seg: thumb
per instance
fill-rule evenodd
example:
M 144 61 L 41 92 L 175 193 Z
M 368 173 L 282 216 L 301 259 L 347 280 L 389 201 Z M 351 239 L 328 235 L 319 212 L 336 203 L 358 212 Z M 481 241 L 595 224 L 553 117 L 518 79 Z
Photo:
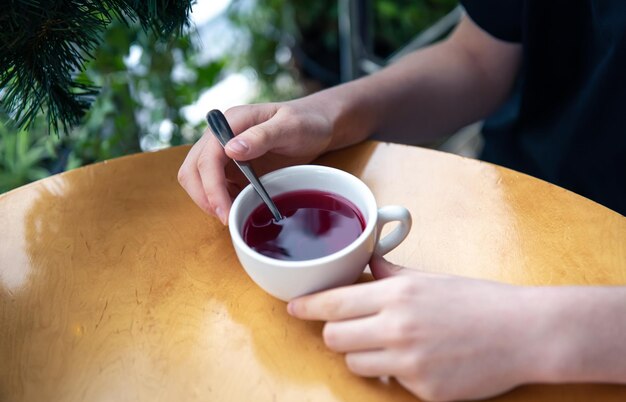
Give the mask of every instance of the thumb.
M 271 120 L 269 120 L 249 128 L 229 141 L 226 145 L 225 150 L 227 155 L 232 159 L 244 161 L 254 159 L 263 155 L 275 147 L 277 139 L 280 138 L 279 134 L 281 130 L 279 124 Z
M 406 272 L 406 268 L 393 264 L 389 262 L 382 257 L 378 255 L 374 254 L 370 260 L 369 265 L 372 273 L 375 279 L 382 279 L 393 276 L 402 274 Z

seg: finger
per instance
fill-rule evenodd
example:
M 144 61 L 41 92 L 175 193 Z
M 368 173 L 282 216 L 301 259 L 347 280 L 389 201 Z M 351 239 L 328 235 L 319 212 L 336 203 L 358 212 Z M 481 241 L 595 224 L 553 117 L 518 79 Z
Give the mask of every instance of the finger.
M 224 167 L 228 161 L 228 157 L 224 153 L 217 140 L 210 134 L 204 147 L 198 156 L 196 169 L 199 173 L 201 179 L 203 191 L 216 214 L 223 224 L 227 225 L 227 219 L 231 204 L 231 199 L 228 193 Z
M 383 306 L 388 297 L 387 284 L 380 282 L 372 282 L 368 283 L 353 285 L 329 290 L 295 299 L 289 302 L 288 307 L 288 312 L 297 318 L 309 320 L 337 321 L 367 316 L 377 313 Z
M 266 136 L 274 129 L 278 129 L 273 124 L 265 125 L 276 113 L 278 109 L 278 104 L 268 103 L 270 104 L 247 105 L 237 106 L 229 109 L 224 113 L 234 133 L 237 137 L 228 142 L 226 148 L 226 152 L 229 157 L 238 160 L 247 160 L 255 158 L 266 153 L 269 148 L 265 147 L 259 147 L 259 144 L 267 140 Z
M 363 351 L 381 349 L 385 347 L 387 343 L 384 335 L 386 331 L 383 327 L 383 323 L 379 315 L 374 315 L 363 318 L 326 323 L 323 332 L 324 343 L 332 350 L 338 352 L 348 352 Z
M 225 149 L 228 156 L 236 160 L 245 161 L 257 158 L 265 154 L 274 148 L 278 139 L 280 139 L 286 128 L 280 121 L 269 120 L 251 127 L 246 130 L 228 142 Z
M 224 114 L 234 134 L 238 135 L 247 129 L 270 119 L 275 115 L 278 109 L 279 105 L 274 103 L 267 103 L 265 104 L 243 105 L 232 107 L 225 111 Z
M 178 180 L 180 184 L 194 202 L 196 204 L 205 212 L 211 215 L 215 214 L 204 191 L 201 178 L 197 168 L 197 160 L 202 150 L 206 143 L 205 137 L 202 137 L 191 149 L 185 159 L 178 172 Z
M 378 255 L 374 254 L 370 260 L 369 264 L 371 272 L 376 279 L 381 279 L 393 276 L 402 274 L 407 272 L 405 268 L 391 263 L 386 260 L 382 257 Z
M 405 359 L 400 355 L 396 349 L 380 349 L 368 351 L 355 352 L 347 353 L 345 359 L 349 370 L 358 375 L 366 377 L 375 377 L 395 375 L 402 370 L 400 363 Z

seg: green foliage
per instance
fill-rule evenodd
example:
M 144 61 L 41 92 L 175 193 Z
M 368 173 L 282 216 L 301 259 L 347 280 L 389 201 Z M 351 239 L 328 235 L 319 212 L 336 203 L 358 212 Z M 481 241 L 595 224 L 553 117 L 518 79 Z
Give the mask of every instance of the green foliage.
M 101 88 L 98 96 L 79 126 L 59 136 L 50 135 L 44 116 L 40 114 L 30 128 L 19 130 L 9 125 L 0 124 L 0 192 L 16 187 L 45 176 L 87 164 L 149 149 L 193 141 L 201 134 L 202 130 L 187 123 L 180 112 L 182 108 L 194 102 L 203 90 L 215 84 L 220 78 L 225 63 L 223 59 L 206 62 L 199 60 L 197 48 L 192 44 L 191 37 L 194 31 L 163 41 L 150 32 L 146 33 L 137 23 L 127 27 L 123 22 L 116 21 L 110 24 L 103 38 L 103 42 L 79 79 L 92 81 Z M 160 127 L 164 121 L 171 122 L 171 129 L 166 138 L 159 136 Z M 125 57 L 132 51 L 140 55 L 134 64 L 124 62 Z
M 257 77 L 260 86 L 257 101 L 280 101 L 294 98 L 303 93 L 296 83 L 299 77 L 298 72 L 292 65 L 282 62 L 276 57 L 281 49 L 286 50 L 291 43 L 291 36 L 296 29 L 296 24 L 293 5 L 299 3 L 288 0 L 256 0 L 252 2 L 248 0 L 233 0 L 228 10 L 228 16 L 237 28 L 247 35 L 249 42 L 249 47 L 241 54 L 236 54 L 233 62 L 236 68 L 248 68 L 253 70 Z M 292 85 L 281 85 L 281 79 L 290 83 Z M 303 1 L 309 4 L 316 2 Z
M 100 43 L 107 26 L 115 20 L 130 24 L 139 23 L 142 28 L 161 38 L 168 38 L 175 33 L 180 34 L 187 23 L 191 0 L 10 0 L 4 3 L 0 19 L 0 89 L 0 102 L 18 128 L 29 127 L 39 113 L 45 113 L 47 125 L 55 132 L 59 132 L 59 125 L 66 131 L 77 124 L 89 108 L 97 92 L 97 88 L 76 72 L 82 71 Z
M 216 60 L 206 63 L 198 59 L 198 52 L 190 38 L 193 33 L 162 41 L 136 27 L 129 29 L 121 23 L 113 23 L 106 32 L 106 39 L 95 55 L 95 60 L 87 67 L 85 75 L 102 88 L 101 94 L 81 125 L 69 134 L 70 140 L 75 143 L 74 150 L 86 163 L 140 151 L 142 142 L 150 149 L 191 141 L 198 130 L 187 123 L 181 114 L 181 109 L 195 101 L 203 90 L 217 83 L 224 65 L 224 60 Z M 127 67 L 123 58 L 132 49 L 141 54 L 136 65 Z M 171 122 L 172 131 L 169 138 L 161 140 L 158 134 L 160 126 L 165 121 Z M 181 72 L 176 76 L 175 71 Z
M 42 162 L 54 155 L 54 138 L 49 136 L 34 138 L 26 130 L 14 131 L 0 124 L 0 193 L 11 189 L 28 182 L 40 179 L 49 175 L 49 171 L 41 167 Z

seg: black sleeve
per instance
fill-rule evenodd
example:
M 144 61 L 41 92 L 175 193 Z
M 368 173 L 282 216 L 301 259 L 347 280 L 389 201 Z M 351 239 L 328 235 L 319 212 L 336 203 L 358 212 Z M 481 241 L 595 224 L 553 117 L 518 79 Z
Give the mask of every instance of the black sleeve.
M 509 42 L 522 42 L 522 23 L 524 15 L 524 0 L 460 0 L 468 16 L 479 26 L 485 31 L 494 37 Z

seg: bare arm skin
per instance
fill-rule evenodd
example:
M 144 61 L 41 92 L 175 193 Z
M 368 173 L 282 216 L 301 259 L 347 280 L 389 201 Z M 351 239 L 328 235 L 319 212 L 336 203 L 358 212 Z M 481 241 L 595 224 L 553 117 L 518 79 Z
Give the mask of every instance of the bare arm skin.
M 521 59 L 521 45 L 499 41 L 483 31 L 465 15 L 456 29 L 448 39 L 436 45 L 414 52 L 378 73 L 329 90 L 327 95 L 336 94 L 341 112 L 337 121 L 346 122 L 346 129 L 338 132 L 334 139 L 337 148 L 355 141 L 348 132 L 350 127 L 361 126 L 359 140 L 375 132 L 392 132 L 404 134 L 422 141 L 430 141 L 451 133 L 464 126 L 485 117 L 494 111 L 508 96 L 515 80 Z

